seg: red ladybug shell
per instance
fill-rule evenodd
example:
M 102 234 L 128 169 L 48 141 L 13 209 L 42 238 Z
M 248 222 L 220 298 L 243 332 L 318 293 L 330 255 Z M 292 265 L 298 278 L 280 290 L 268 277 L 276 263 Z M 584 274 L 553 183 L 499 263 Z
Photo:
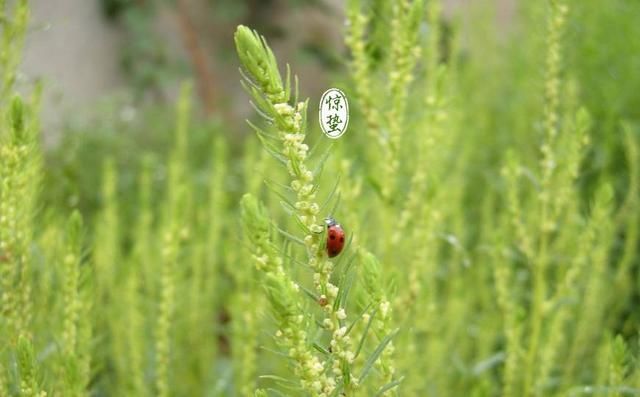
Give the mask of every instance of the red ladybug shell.
M 328 218 L 327 221 L 327 245 L 326 243 L 328 257 L 332 258 L 340 254 L 344 246 L 345 242 L 345 233 L 341 226 L 332 218 Z

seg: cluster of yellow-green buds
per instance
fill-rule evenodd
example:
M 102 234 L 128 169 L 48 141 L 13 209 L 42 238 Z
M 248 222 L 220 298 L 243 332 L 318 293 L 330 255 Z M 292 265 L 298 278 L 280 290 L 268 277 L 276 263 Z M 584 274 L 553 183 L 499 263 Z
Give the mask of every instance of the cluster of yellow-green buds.
M 376 311 L 376 318 L 374 322 L 374 330 L 378 339 L 382 340 L 386 336 L 392 333 L 392 310 L 391 305 L 384 291 L 385 289 L 381 277 L 381 266 L 376 257 L 370 253 L 362 249 L 359 253 L 362 265 L 362 274 L 363 284 L 369 301 L 374 302 Z M 382 352 L 376 363 L 383 377 L 383 382 L 391 382 L 394 378 L 396 371 L 393 358 L 394 348 L 393 343 L 389 342 L 386 347 Z M 366 323 L 370 320 L 370 315 L 366 314 L 363 316 Z M 395 390 L 389 390 L 388 395 L 395 395 Z
M 255 32 L 244 26 L 239 26 L 234 37 L 238 55 L 243 66 L 251 79 L 265 96 L 269 103 L 283 103 L 288 101 L 288 96 L 284 89 L 274 54 L 267 45 L 264 39 Z
M 331 335 L 331 364 L 336 378 L 323 376 L 321 381 L 312 383 L 315 391 L 321 385 L 323 391 L 333 388 L 337 382 L 345 383 L 345 388 L 353 386 L 349 368 L 354 355 L 351 349 L 350 339 L 343 324 L 346 317 L 345 309 L 334 304 L 340 289 L 329 281 L 334 267 L 327 257 L 322 239 L 324 228 L 317 217 L 321 209 L 316 201 L 316 188 L 313 171 L 307 166 L 309 147 L 304 143 L 307 102 L 290 105 L 290 77 L 286 78 L 284 87 L 273 54 L 263 38 L 248 28 L 239 26 L 235 35 L 237 49 L 245 74 L 245 87 L 252 96 L 258 109 L 275 127 L 280 148 L 271 147 L 278 159 L 284 163 L 291 179 L 290 186 L 295 194 L 294 215 L 306 232 L 303 240 L 306 247 L 309 267 L 314 272 L 313 279 L 319 302 L 327 317 L 320 323 Z M 271 303 L 281 312 L 294 308 L 282 303 L 295 303 L 288 294 L 298 289 L 281 269 L 281 261 L 276 250 L 254 236 L 255 255 L 259 267 L 267 272 L 267 290 Z M 269 225 L 265 224 L 260 227 L 254 221 L 254 227 L 246 233 L 254 233 L 258 229 L 262 230 L 261 234 L 266 238 Z M 293 334 L 282 328 L 278 336 L 291 339 Z M 323 368 L 320 362 L 310 362 L 307 370 Z M 298 356 L 298 361 L 308 361 L 306 356 L 299 356 L 299 351 L 294 348 L 289 352 Z
M 276 247 L 272 241 L 272 229 L 271 222 L 263 206 L 252 195 L 248 194 L 243 197 L 241 203 L 242 217 L 245 234 L 250 240 L 257 268 L 262 272 L 263 282 L 269 302 L 278 321 L 278 330 L 275 336 L 278 344 L 287 349 L 288 356 L 295 362 L 295 373 L 299 377 L 301 387 L 313 396 L 329 396 L 335 388 L 336 384 L 334 379 L 326 375 L 323 364 L 310 347 L 306 330 L 307 326 L 307 317 L 300 303 L 303 297 L 298 286 L 283 269 L 283 261 Z
M 25 337 L 21 336 L 18 341 L 17 346 L 17 359 L 20 378 L 20 396 L 39 397 L 47 397 L 47 392 L 41 389 L 37 368 L 37 364 L 34 349 L 31 340 Z
M 285 88 L 282 82 L 275 57 L 263 38 L 247 27 L 239 26 L 235 35 L 237 51 L 248 81 L 247 89 L 264 115 L 271 120 L 276 128 L 282 146 L 280 153 L 291 178 L 290 187 L 296 193 L 295 216 L 308 232 L 304 238 L 308 253 L 310 268 L 314 270 L 314 283 L 318 292 L 330 301 L 337 295 L 337 288 L 328 281 L 333 267 L 324 254 L 321 240 L 323 228 L 318 222 L 319 206 L 316 201 L 316 197 L 313 172 L 306 165 L 309 148 L 304 142 L 305 138 L 304 120 L 307 106 L 306 102 L 300 102 L 292 106 L 289 102 L 290 96 L 289 77 Z
M 1 314 L 7 319 L 6 324 L 10 328 L 12 339 L 25 332 L 30 314 L 30 288 L 24 279 L 28 275 L 30 234 L 30 219 L 32 208 L 33 184 L 37 183 L 33 173 L 35 169 L 33 162 L 32 144 L 25 120 L 26 110 L 20 97 L 16 96 L 12 101 L 7 115 L 9 126 L 7 141 L 0 144 L 0 288 L 1 292 L 0 305 Z M 22 313 L 17 312 L 19 306 Z
M 547 33 L 547 46 L 546 67 L 545 90 L 545 118 L 546 140 L 542 145 L 541 150 L 543 155 L 542 164 L 545 179 L 549 178 L 555 166 L 554 154 L 552 148 L 553 141 L 558 132 L 558 124 L 559 118 L 558 109 L 559 107 L 561 82 L 560 75 L 560 70 L 562 62 L 561 51 L 561 40 L 564 30 L 569 9 L 567 5 L 558 0 L 550 0 L 551 16 L 548 20 Z

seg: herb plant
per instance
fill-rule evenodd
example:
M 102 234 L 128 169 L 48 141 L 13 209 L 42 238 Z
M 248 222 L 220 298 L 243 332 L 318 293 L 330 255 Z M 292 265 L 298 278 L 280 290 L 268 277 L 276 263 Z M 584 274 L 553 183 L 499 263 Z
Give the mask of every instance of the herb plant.
M 640 203 L 640 82 L 640 4 L 621 0 L 554 0 L 520 3 L 510 27 L 498 27 L 489 7 L 471 8 L 467 24 L 445 16 L 440 0 L 350 0 L 345 3 L 345 63 L 335 85 L 348 96 L 351 112 L 348 131 L 336 141 L 325 137 L 315 123 L 316 99 L 300 99 L 296 77 L 280 62 L 264 37 L 248 27 L 238 26 L 234 37 L 243 85 L 260 121 L 249 120 L 247 139 L 230 138 L 223 122 L 203 121 L 194 110 L 192 84 L 184 82 L 174 111 L 148 112 L 135 128 L 151 129 L 169 148 L 155 151 L 113 134 L 112 142 L 67 137 L 76 144 L 53 151 L 40 145 L 40 98 L 43 87 L 20 78 L 19 67 L 29 16 L 27 0 L 0 1 L 0 396 L 578 396 L 585 395 L 628 396 L 640 394 L 638 314 Z M 340 220 L 347 242 L 340 255 L 328 257 L 326 216 Z M 119 123 L 102 126 L 103 130 L 128 128 Z

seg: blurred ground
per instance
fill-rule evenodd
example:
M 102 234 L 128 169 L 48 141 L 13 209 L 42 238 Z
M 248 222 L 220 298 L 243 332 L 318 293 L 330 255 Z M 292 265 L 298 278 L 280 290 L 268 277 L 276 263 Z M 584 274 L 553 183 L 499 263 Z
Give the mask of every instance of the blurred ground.
M 122 67 L 123 48 L 130 39 L 120 23 L 109 20 L 103 15 L 100 0 L 31 0 L 32 18 L 24 55 L 23 71 L 27 82 L 39 77 L 45 84 L 45 95 L 42 115 L 45 139 L 49 142 L 55 141 L 65 123 L 80 115 L 88 115 L 104 98 L 129 91 L 130 82 Z M 242 119 L 251 112 L 238 84 L 237 65 L 233 60 L 232 33 L 238 21 L 219 19 L 202 9 L 204 2 L 197 0 L 179 0 L 174 3 L 158 3 L 152 29 L 173 57 L 184 60 L 196 76 L 196 85 L 200 85 L 201 99 L 217 112 L 232 120 Z M 323 92 L 332 76 L 327 75 L 327 64 L 340 57 L 342 49 L 342 0 L 323 0 L 314 5 L 302 2 L 294 8 L 284 0 L 271 0 L 268 7 L 255 2 L 262 15 L 249 15 L 255 20 L 267 20 L 278 29 L 277 37 L 270 42 L 280 59 L 288 59 L 297 75 L 312 77 L 300 80 L 301 91 L 313 97 Z M 470 0 L 445 0 L 447 14 L 459 13 L 478 2 Z M 513 12 L 513 0 L 497 0 L 498 16 L 502 22 L 509 20 Z M 172 98 L 176 85 L 167 84 L 164 97 Z M 317 54 L 318 48 L 329 48 L 329 52 Z M 197 51 L 201 52 L 202 58 L 198 62 Z M 192 43 L 195 36 L 196 55 Z
M 125 84 L 117 59 L 122 35 L 102 17 L 97 1 L 77 0 L 31 0 L 31 25 L 25 45 L 23 71 L 27 79 L 42 78 L 45 85 L 45 96 L 42 113 L 45 131 L 45 136 L 49 138 L 59 130 L 66 114 L 87 110 L 100 98 L 113 92 Z

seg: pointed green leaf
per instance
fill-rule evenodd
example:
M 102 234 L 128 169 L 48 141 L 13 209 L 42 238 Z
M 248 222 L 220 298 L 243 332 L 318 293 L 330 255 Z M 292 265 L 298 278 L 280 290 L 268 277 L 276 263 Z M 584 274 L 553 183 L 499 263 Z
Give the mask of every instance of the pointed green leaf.
M 399 331 L 399 329 L 396 329 L 390 333 L 386 336 L 383 339 L 371 355 L 367 360 L 365 364 L 361 374 L 359 378 L 360 382 L 364 380 L 379 357 L 386 347 L 397 334 Z

